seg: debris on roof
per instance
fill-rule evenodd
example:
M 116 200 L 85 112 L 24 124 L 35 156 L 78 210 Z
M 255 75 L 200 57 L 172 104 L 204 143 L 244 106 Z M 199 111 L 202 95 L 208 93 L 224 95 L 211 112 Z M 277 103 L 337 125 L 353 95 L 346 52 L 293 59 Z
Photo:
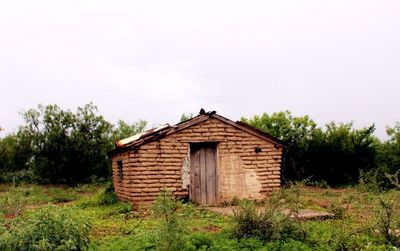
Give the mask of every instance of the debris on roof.
M 165 129 L 170 128 L 170 125 L 168 124 L 164 124 L 164 125 L 148 130 L 132 136 L 124 139 L 118 140 L 115 143 L 116 147 L 122 147 L 129 144 L 133 142 L 152 135 L 156 133 Z

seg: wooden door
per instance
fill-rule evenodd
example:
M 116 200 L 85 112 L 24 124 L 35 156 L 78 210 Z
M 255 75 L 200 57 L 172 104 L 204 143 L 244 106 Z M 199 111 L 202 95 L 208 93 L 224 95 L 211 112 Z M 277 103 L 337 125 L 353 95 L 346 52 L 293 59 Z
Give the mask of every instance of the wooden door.
M 216 144 L 210 143 L 197 143 L 195 144 L 191 144 L 190 151 L 190 175 L 191 179 L 190 190 L 190 199 L 194 202 L 201 205 L 215 205 L 218 203 L 217 198 L 217 170 L 216 157 Z

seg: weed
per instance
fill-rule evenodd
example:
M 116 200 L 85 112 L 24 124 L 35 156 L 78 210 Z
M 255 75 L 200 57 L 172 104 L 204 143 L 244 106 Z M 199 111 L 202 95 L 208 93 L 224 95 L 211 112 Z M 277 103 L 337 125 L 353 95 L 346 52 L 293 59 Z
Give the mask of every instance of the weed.
M 51 191 L 51 197 L 50 202 L 57 203 L 65 203 L 73 201 L 77 199 L 77 195 L 74 192 L 70 191 L 60 188 L 56 188 Z
M 380 204 L 380 216 L 377 224 L 377 228 L 379 233 L 384 239 L 386 244 L 389 244 L 395 246 L 400 247 L 400 218 L 395 213 L 395 202 L 387 201 L 381 198 L 379 202 Z
M 13 223 L 9 231 L 4 232 L 0 237 L 0 249 L 3 250 L 84 250 L 88 248 L 89 240 L 90 225 L 87 220 L 75 215 L 72 210 L 50 206 L 52 207 L 43 208 L 28 217 L 21 217 L 16 219 Z
M 170 191 L 163 190 L 152 205 L 153 215 L 160 219 L 160 223 L 159 228 L 155 230 L 156 238 L 156 245 L 158 250 L 167 251 L 184 250 L 187 244 L 186 235 L 188 234 L 188 230 L 185 225 L 182 219 L 178 214 L 178 210 L 181 205 L 172 195 Z
M 385 173 L 385 177 L 389 180 L 390 184 L 396 188 L 396 189 L 400 189 L 400 169 L 393 174 Z
M 2 198 L 0 198 L 0 211 L 4 216 L 7 219 L 11 219 L 21 215 L 24 209 L 25 203 L 24 199 L 18 194 L 17 193 L 14 197 L 6 196 Z
M 343 219 L 346 210 L 343 206 L 339 205 L 336 203 L 331 203 L 328 207 L 329 211 L 333 214 L 333 218 L 338 219 Z
M 232 206 L 238 206 L 240 203 L 240 201 L 238 197 L 236 196 L 234 196 L 231 201 L 230 204 Z
M 240 205 L 239 210 L 234 212 L 234 217 L 236 224 L 234 230 L 234 236 L 239 239 L 250 237 L 257 238 L 264 241 L 270 241 L 288 238 L 303 238 L 304 234 L 305 234 L 300 227 L 299 223 L 292 219 L 290 213 L 285 215 L 280 211 L 280 207 L 271 202 L 265 210 L 259 209 L 252 202 L 244 202 Z
M 381 176 L 380 170 L 376 169 L 375 170 L 367 171 L 360 171 L 360 177 L 359 181 L 360 185 L 359 188 L 367 191 L 375 193 L 379 193 L 382 192 L 385 183 L 380 176 Z
M 103 192 L 98 195 L 96 199 L 96 204 L 101 206 L 102 205 L 111 205 L 117 203 L 119 200 L 114 190 L 113 184 L 109 182 Z
M 197 212 L 194 204 L 193 204 L 189 202 L 189 203 L 182 204 L 182 211 L 180 215 L 184 216 L 185 217 L 193 217 L 195 216 Z

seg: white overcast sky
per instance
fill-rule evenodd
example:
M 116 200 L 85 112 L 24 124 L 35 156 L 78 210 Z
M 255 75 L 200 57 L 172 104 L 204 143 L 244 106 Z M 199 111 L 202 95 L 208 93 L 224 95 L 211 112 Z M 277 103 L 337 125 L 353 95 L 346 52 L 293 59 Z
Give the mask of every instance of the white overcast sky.
M 330 121 L 345 122 L 354 121 L 357 128 L 375 123 L 377 127 L 376 135 L 383 139 L 386 125 L 393 126 L 395 121 L 400 121 L 400 1 L 375 0 L 291 1 L 96 1 L 4 1 L 0 3 L 0 127 L 6 129 L 0 135 L 14 131 L 23 122 L 19 112 L 44 104 L 56 103 L 64 109 L 74 109 L 91 101 L 98 106 L 100 114 L 113 123 L 120 119 L 131 122 L 141 119 L 147 119 L 150 125 L 177 122 L 183 112 L 196 114 L 202 106 L 207 110 L 215 110 L 220 114 L 234 120 L 258 114 L 289 110 L 296 115 L 308 115 L 322 125 Z

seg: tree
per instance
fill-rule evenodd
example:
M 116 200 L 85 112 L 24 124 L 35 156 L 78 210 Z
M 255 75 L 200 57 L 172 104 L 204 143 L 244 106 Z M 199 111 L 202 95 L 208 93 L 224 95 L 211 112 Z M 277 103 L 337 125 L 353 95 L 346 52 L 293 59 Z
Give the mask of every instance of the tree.
M 395 127 L 387 127 L 386 131 L 389 138 L 388 140 L 383 142 L 379 145 L 378 149 L 377 160 L 377 168 L 374 172 L 375 182 L 381 185 L 382 188 L 387 188 L 398 187 L 398 183 L 395 182 L 400 180 L 400 122 L 396 122 Z
M 123 121 L 124 120 L 119 120 L 116 127 L 113 131 L 111 139 L 112 142 L 115 142 L 117 140 L 126 138 L 135 135 L 144 131 L 147 125 L 147 121 L 143 120 L 138 120 L 138 121 L 131 124 L 129 124 Z
M 313 177 L 317 180 L 325 180 L 331 185 L 347 184 L 352 183 L 357 183 L 359 180 L 360 171 L 365 172 L 376 166 L 376 153 L 379 142 L 373 135 L 375 129 L 374 125 L 360 129 L 354 129 L 352 123 L 341 123 L 337 124 L 332 122 L 325 125 L 325 130 L 318 134 L 315 134 L 310 144 L 307 157 L 309 161 L 307 169 L 307 176 Z
M 190 119 L 193 118 L 193 113 L 186 113 L 188 114 L 184 113 L 181 115 L 180 121 L 182 122 Z
M 307 116 L 295 117 L 288 111 L 271 114 L 271 116 L 265 113 L 260 116 L 255 116 L 250 119 L 242 118 L 243 121 L 280 139 L 286 142 L 288 146 L 284 154 L 282 167 L 283 177 L 285 181 L 289 180 L 310 179 L 317 181 L 325 181 L 332 185 L 346 184 L 358 182 L 360 173 L 360 170 L 366 171 L 372 169 L 376 164 L 376 151 L 379 141 L 372 135 L 375 129 L 374 125 L 360 129 L 354 129 L 352 123 L 343 124 L 337 124 L 333 122 L 326 125 L 324 130 L 318 127 L 316 123 Z
M 270 134 L 275 137 L 282 140 L 287 143 L 287 147 L 284 153 L 282 168 L 284 181 L 304 178 L 306 171 L 307 156 L 310 142 L 313 138 L 313 134 L 320 133 L 320 130 L 316 128 L 316 123 L 307 116 L 299 117 L 294 117 L 290 111 L 282 111 L 269 115 L 265 112 L 260 116 L 255 115 L 251 119 L 241 118 L 242 121 Z
M 61 109 L 56 105 L 49 105 L 45 107 L 39 105 L 37 110 L 33 109 L 29 110 L 23 114 L 26 123 L 19 131 L 31 139 L 32 149 L 32 160 L 30 166 L 37 175 L 41 178 L 43 183 L 67 183 L 72 184 L 80 182 L 88 182 L 91 175 L 95 175 L 99 177 L 106 177 L 110 174 L 109 162 L 105 154 L 109 149 L 109 143 L 112 126 L 109 122 L 105 121 L 102 116 L 96 115 L 97 107 L 90 103 L 83 107 L 79 107 L 75 114 L 69 110 L 65 111 Z
M 27 139 L 21 132 L 16 134 L 10 134 L 1 139 L 0 140 L 0 174 L 3 175 L 8 173 L 12 173 L 28 169 L 32 151 L 29 139 Z

